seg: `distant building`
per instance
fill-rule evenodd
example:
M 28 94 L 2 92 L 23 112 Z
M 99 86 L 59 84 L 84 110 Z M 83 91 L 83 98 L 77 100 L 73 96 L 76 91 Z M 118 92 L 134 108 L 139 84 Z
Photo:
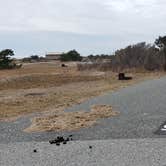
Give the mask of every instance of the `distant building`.
M 55 52 L 49 52 L 51 53 L 46 53 L 45 58 L 46 56 L 46 60 L 60 60 L 61 56 L 63 53 Z

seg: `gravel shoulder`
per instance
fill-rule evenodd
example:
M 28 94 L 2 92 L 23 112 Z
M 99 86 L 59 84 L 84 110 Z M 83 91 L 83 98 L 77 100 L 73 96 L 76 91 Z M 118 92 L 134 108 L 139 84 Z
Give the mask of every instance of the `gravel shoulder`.
M 21 165 L 28 166 L 32 165 L 39 166 L 47 166 L 45 165 L 54 166 L 88 166 L 108 166 L 112 165 L 123 166 L 166 166 L 166 157 L 165 159 L 166 151 L 166 139 L 125 139 L 127 140 L 119 139 L 116 140 L 104 140 L 84 141 L 80 141 L 70 142 L 66 145 L 57 146 L 55 145 L 51 145 L 47 142 L 43 142 L 39 143 L 35 142 L 23 143 L 16 143 L 4 145 L 5 144 L 0 144 L 0 165 L 7 166 L 23 166 Z M 34 153 L 34 149 L 38 150 Z M 93 148 L 89 148 L 90 145 Z

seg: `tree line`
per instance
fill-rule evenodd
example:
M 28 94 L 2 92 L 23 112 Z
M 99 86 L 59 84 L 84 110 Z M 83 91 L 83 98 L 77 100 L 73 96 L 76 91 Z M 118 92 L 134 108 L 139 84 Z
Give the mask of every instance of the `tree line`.
M 126 69 L 137 68 L 143 68 L 147 70 L 159 70 L 164 69 L 166 72 L 166 36 L 161 37 L 160 35 L 155 41 L 153 45 L 149 44 L 145 42 L 138 43 L 134 45 L 130 45 L 125 48 L 117 50 L 114 54 L 115 55 L 108 55 L 104 54 L 98 55 L 90 55 L 87 57 L 91 60 L 102 59 L 109 59 L 111 60 L 110 65 L 110 70 L 118 71 Z M 14 54 L 13 50 L 9 49 L 5 49 L 5 50 L 0 51 L 0 69 L 8 69 L 17 68 L 21 67 L 21 65 L 17 65 L 12 57 Z M 83 57 L 75 50 L 71 50 L 71 51 L 62 54 L 60 60 L 63 61 L 81 61 Z M 43 60 L 43 58 L 36 55 L 34 55 L 29 58 L 24 60 Z M 108 65 L 107 63 L 107 67 L 108 69 Z
M 111 66 L 112 70 L 116 71 L 120 71 L 125 69 L 138 68 L 142 68 L 148 70 L 159 70 L 164 69 L 166 72 L 166 36 L 162 37 L 158 37 L 160 38 L 156 39 L 153 45 L 149 44 L 146 44 L 146 42 L 142 42 L 134 45 L 130 45 L 123 49 L 117 50 L 113 56 L 112 55 Z
M 10 49 L 6 49 L 1 51 L 0 52 L 0 69 L 8 69 L 19 68 L 23 65 L 19 64 L 16 64 L 13 58 L 11 57 L 14 56 L 14 51 Z

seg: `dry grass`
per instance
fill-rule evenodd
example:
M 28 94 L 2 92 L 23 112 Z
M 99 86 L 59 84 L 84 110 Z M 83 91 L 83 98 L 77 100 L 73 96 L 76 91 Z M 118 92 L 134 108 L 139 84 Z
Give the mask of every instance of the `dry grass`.
M 67 68 L 61 68 L 59 63 L 42 63 L 40 64 L 35 64 L 25 65 L 22 69 L 12 70 L 6 70 L 0 71 L 0 90 L 0 120 L 13 119 L 19 116 L 28 115 L 26 114 L 32 113 L 47 112 L 46 118 L 50 117 L 53 121 L 54 115 L 52 119 L 49 114 L 55 114 L 61 112 L 63 115 L 63 111 L 65 108 L 84 101 L 95 96 L 101 95 L 106 92 L 116 90 L 139 82 L 144 80 L 158 78 L 164 75 L 166 73 L 144 73 L 146 72 L 130 74 L 133 76 L 133 80 L 127 81 L 117 81 L 117 73 L 108 72 L 86 71 L 77 71 L 76 66 L 71 65 Z M 64 114 L 67 116 L 72 116 L 69 114 Z M 24 78 L 28 76 L 28 78 Z
M 66 84 L 76 82 L 84 81 L 84 80 L 88 81 L 92 81 L 96 80 L 101 79 L 101 76 L 87 74 L 87 72 L 78 72 L 76 66 L 70 66 L 66 68 L 62 68 L 59 63 L 41 63 L 39 64 L 28 64 L 24 66 L 20 69 L 10 70 L 0 70 L 0 90 L 11 89 L 22 89 L 39 88 L 39 87 L 43 88 L 47 88 L 57 86 L 61 86 L 59 85 Z
M 105 118 L 118 115 L 118 112 L 112 111 L 112 107 L 108 105 L 93 105 L 90 112 L 85 112 L 81 111 L 77 112 L 68 112 L 70 113 L 64 112 L 60 112 L 50 116 L 46 117 L 34 118 L 31 126 L 24 130 L 26 132 L 33 132 L 52 131 L 69 131 L 76 130 L 94 125 L 98 119 Z
M 110 71 L 111 62 L 110 64 L 110 62 L 95 62 L 91 63 L 90 64 L 88 63 L 78 63 L 77 65 L 77 69 L 80 71 L 82 71 L 89 70 L 87 71 L 91 70 L 106 71 Z
M 75 70 L 76 72 L 76 66 L 74 63 L 72 66 L 69 64 L 70 67 L 68 68 L 61 68 L 61 63 L 57 62 L 50 63 L 44 62 L 40 63 L 28 63 L 23 64 L 22 68 L 18 69 L 6 70 L 0 70 L 0 78 L 12 77 L 16 76 L 20 76 L 34 74 L 58 74 L 66 72 L 64 73 L 69 73 L 72 72 L 73 74 Z

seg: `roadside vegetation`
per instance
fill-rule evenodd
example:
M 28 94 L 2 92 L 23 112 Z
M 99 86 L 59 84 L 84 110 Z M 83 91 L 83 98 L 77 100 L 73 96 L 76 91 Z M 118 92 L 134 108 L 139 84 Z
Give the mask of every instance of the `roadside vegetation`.
M 83 127 L 88 127 L 95 124 L 100 118 L 112 117 L 113 116 L 118 116 L 118 113 L 110 106 L 99 106 L 100 109 L 86 114 L 78 112 L 74 113 L 67 113 L 63 110 L 68 107 L 82 102 L 95 96 L 101 95 L 107 92 L 111 92 L 121 88 L 135 84 L 144 80 L 159 78 L 165 74 L 166 62 L 166 48 L 165 37 L 160 37 L 155 41 L 155 45 L 149 45 L 144 42 L 129 46 L 123 49 L 116 51 L 114 55 L 91 55 L 86 58 L 82 58 L 78 52 L 74 50 L 70 51 L 62 56 L 62 60 L 66 67 L 63 67 L 61 61 L 45 62 L 39 63 L 41 58 L 36 55 L 30 57 L 30 59 L 35 61 L 32 63 L 23 63 L 23 66 L 18 70 L 7 70 L 17 68 L 15 60 L 11 58 L 14 54 L 12 50 L 4 50 L 0 52 L 0 68 L 4 70 L 0 70 L 0 120 L 12 120 L 22 116 L 27 115 L 32 113 L 41 116 L 31 120 L 32 124 L 26 131 L 50 131 L 54 130 L 58 131 L 63 130 L 74 130 Z M 134 79 L 123 81 L 118 80 L 118 72 L 125 72 Z
M 116 78 L 118 74 L 116 72 L 106 71 L 103 72 L 95 70 L 85 71 L 78 71 L 77 68 L 76 63 L 71 62 L 66 64 L 69 66 L 66 68 L 61 67 L 60 62 L 52 63 L 32 63 L 24 65 L 21 69 L 17 70 L 0 70 L 0 120 L 10 120 L 26 115 L 30 113 L 41 114 L 40 119 L 43 123 L 37 122 L 41 124 L 40 126 L 47 124 L 53 125 L 51 122 L 54 118 L 50 118 L 50 123 L 49 122 L 47 117 L 55 116 L 56 114 L 61 115 L 68 116 L 64 113 L 64 109 L 73 105 L 78 104 L 91 98 L 97 96 L 101 95 L 109 91 L 110 92 L 139 82 L 144 80 L 158 78 L 165 74 L 160 72 L 155 72 L 151 73 L 147 72 L 140 73 L 132 72 L 128 73 L 128 75 L 132 76 L 134 80 L 126 81 L 120 81 Z M 46 118 L 47 123 L 44 123 L 43 118 Z M 56 126 L 52 126 L 52 130 L 54 128 Z M 79 123 L 79 117 L 78 120 Z
M 90 55 L 86 58 L 92 63 L 82 63 L 78 64 L 78 69 L 81 70 L 98 69 L 96 70 L 103 71 L 110 70 L 116 72 L 125 72 L 130 70 L 143 71 L 162 71 L 162 70 L 166 71 L 166 36 L 162 36 L 164 37 L 160 37 L 155 40 L 154 44 L 148 44 L 145 42 L 138 43 L 133 45 L 130 45 L 124 48 L 117 50 L 114 54 L 110 55 L 106 55 L 102 54 L 103 55 Z
M 63 53 L 61 56 L 61 61 L 81 61 L 82 59 L 82 58 L 79 53 L 75 50 L 72 50 L 66 53 Z
M 5 49 L 5 50 L 0 51 L 0 69 L 10 69 L 21 68 L 22 65 L 20 65 L 22 64 L 18 65 L 13 61 L 15 60 L 10 57 L 14 56 L 14 54 L 13 50 L 9 49 Z

